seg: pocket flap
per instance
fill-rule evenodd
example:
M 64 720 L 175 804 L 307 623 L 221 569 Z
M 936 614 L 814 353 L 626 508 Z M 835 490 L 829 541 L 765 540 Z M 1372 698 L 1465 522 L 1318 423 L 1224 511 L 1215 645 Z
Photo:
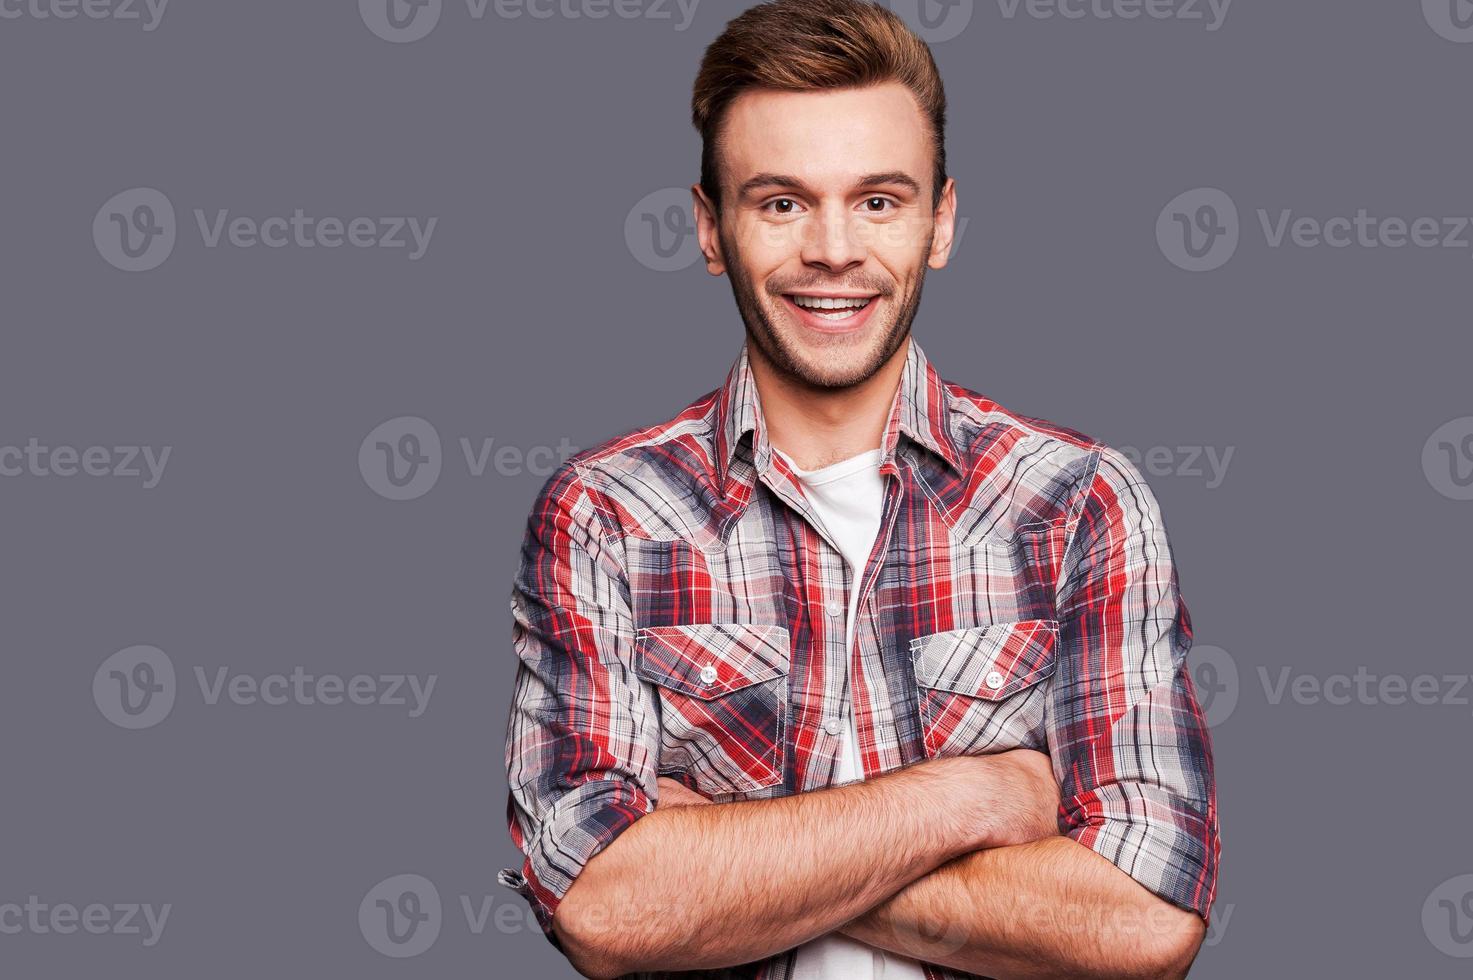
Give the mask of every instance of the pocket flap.
M 1056 665 L 1056 647 L 1059 623 L 1053 620 L 1026 620 L 939 632 L 915 638 L 909 643 L 918 681 L 921 686 L 991 700 L 1005 698 L 1051 675 Z
M 788 673 L 790 665 L 789 631 L 781 626 L 733 623 L 716 623 L 643 627 L 636 632 L 634 654 L 636 673 L 647 681 L 702 700 L 720 697 L 754 684 L 775 679 Z

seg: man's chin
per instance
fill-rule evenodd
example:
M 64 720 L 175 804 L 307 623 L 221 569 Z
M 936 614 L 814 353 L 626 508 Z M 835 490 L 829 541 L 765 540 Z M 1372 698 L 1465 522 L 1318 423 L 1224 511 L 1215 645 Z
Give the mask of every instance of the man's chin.
M 877 324 L 851 334 L 814 336 L 814 332 L 790 325 L 783 325 L 774 339 L 780 348 L 779 366 L 799 380 L 816 388 L 846 388 L 860 383 L 872 376 L 883 366 L 887 353 L 877 339 L 885 334 Z

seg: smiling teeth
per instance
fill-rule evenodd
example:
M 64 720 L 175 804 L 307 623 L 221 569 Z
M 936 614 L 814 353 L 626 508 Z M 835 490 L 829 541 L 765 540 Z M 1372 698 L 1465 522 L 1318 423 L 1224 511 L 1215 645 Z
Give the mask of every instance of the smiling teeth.
M 869 304 L 870 298 L 835 298 L 794 295 L 792 299 L 796 305 L 809 309 L 820 310 L 840 310 L 861 309 Z

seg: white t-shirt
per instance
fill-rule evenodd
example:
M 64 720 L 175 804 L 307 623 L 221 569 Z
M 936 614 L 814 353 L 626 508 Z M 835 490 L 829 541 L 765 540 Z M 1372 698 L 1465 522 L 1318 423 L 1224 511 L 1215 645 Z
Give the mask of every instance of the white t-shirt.
M 805 494 L 852 570 L 846 622 L 846 670 L 852 655 L 860 578 L 878 533 L 882 514 L 884 483 L 878 469 L 883 450 L 877 448 L 820 469 L 808 471 L 798 468 L 787 454 L 780 452 L 803 486 Z M 793 980 L 924 980 L 924 972 L 917 961 L 883 951 L 834 932 L 798 947 Z M 838 762 L 836 784 L 863 780 L 852 709 L 845 715 Z

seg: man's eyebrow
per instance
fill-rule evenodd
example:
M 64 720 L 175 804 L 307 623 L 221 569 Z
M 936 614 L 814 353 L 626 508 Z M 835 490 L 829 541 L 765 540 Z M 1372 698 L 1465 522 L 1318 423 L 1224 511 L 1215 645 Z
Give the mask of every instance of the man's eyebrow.
M 801 189 L 805 186 L 798 178 L 788 175 L 766 172 L 760 172 L 741 184 L 738 189 L 738 195 L 744 196 L 757 189 L 770 187 L 777 188 Z
M 904 187 L 914 193 L 919 194 L 921 189 L 919 183 L 909 175 L 900 171 L 891 171 L 867 175 L 858 180 L 858 186 L 865 187 L 888 185 L 898 185 Z
M 800 190 L 807 186 L 795 176 L 762 171 L 742 183 L 737 189 L 739 196 L 745 196 L 758 189 L 777 188 Z M 919 183 L 909 175 L 901 171 L 890 171 L 865 175 L 856 182 L 856 186 L 867 187 L 890 185 L 897 185 L 905 188 L 913 193 L 919 194 L 921 189 Z

